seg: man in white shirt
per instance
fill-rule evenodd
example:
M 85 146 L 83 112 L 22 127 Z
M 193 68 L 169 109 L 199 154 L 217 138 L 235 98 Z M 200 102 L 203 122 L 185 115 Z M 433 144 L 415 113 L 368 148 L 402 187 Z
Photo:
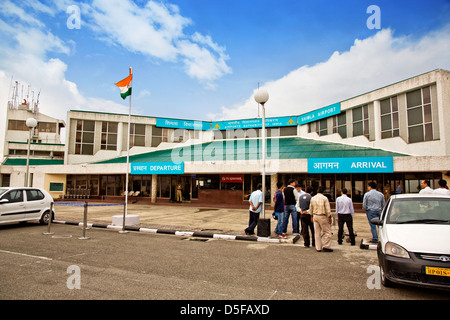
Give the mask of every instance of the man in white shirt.
M 420 184 L 422 189 L 420 190 L 419 194 L 429 194 L 433 193 L 433 191 L 430 187 L 430 181 L 428 180 L 422 180 Z
M 262 184 L 258 184 L 256 189 L 251 195 L 249 199 L 249 205 L 250 203 L 249 212 L 249 225 L 245 230 L 246 235 L 254 235 L 254 230 L 257 224 L 257 221 L 259 218 L 263 203 L 262 186 Z
M 435 189 L 433 193 L 435 194 L 439 194 L 450 195 L 450 190 L 448 189 L 447 188 L 447 181 L 443 179 L 440 179 L 438 183 L 439 184 L 439 188 Z
M 336 213 L 338 217 L 338 244 L 342 246 L 343 239 L 344 227 L 344 223 L 346 224 L 349 232 L 350 240 L 352 246 L 356 245 L 355 244 L 355 236 L 353 230 L 353 222 L 354 208 L 353 204 L 352 199 L 347 196 L 347 189 L 341 189 L 341 196 L 336 199 Z

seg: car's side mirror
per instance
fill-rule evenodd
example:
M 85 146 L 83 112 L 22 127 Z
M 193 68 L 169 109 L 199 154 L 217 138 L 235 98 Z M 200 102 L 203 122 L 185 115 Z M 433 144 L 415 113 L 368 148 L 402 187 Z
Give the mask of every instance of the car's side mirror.
M 377 217 L 372 219 L 371 218 L 371 223 L 378 226 L 382 226 L 383 225 L 383 221 L 381 220 L 379 220 L 381 219 Z
M 9 200 L 5 198 L 4 199 L 0 199 L 0 204 L 7 203 L 9 203 Z

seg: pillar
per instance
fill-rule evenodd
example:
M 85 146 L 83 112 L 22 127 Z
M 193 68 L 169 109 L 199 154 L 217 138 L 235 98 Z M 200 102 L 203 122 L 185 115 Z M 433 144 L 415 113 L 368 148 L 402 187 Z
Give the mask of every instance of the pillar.
M 152 176 L 151 197 L 151 203 L 156 203 L 157 193 L 157 184 L 158 176 L 157 174 L 153 174 Z
M 271 205 L 274 206 L 274 204 L 275 204 L 273 200 L 276 192 L 277 190 L 278 174 L 276 173 L 271 175 L 270 193 L 271 199 Z

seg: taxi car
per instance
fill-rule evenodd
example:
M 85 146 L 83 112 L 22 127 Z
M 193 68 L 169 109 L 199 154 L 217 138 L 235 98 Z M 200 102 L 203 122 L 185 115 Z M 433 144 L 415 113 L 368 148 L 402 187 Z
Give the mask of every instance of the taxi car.
M 7 188 L 2 187 L 0 190 L 0 224 L 15 222 L 29 221 L 36 220 L 43 224 L 47 224 L 49 220 L 51 204 L 54 200 L 46 190 L 38 188 L 27 188 L 23 187 Z M 54 210 L 52 210 L 52 221 L 54 218 Z
M 377 247 L 377 252 L 380 269 L 381 281 L 383 285 L 388 287 L 397 284 L 402 284 L 450 290 L 450 196 L 433 194 L 401 194 L 391 196 L 386 205 L 380 218 L 371 219 L 372 223 L 378 226 L 379 240 Z

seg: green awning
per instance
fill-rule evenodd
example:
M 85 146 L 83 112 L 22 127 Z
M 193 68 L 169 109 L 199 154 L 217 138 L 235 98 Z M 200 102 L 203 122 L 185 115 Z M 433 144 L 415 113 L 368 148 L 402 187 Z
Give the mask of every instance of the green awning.
M 30 159 L 29 164 L 31 166 L 53 165 L 62 165 L 64 164 L 64 160 L 52 159 Z M 17 166 L 26 166 L 26 159 L 20 158 L 9 158 L 2 164 L 4 165 Z
M 260 149 L 261 145 L 261 139 L 249 139 L 245 140 L 224 140 L 209 142 L 207 143 L 145 153 L 130 156 L 130 162 L 168 162 L 176 160 L 191 162 L 204 161 L 210 161 L 251 160 L 260 159 L 261 155 Z M 345 144 L 308 139 L 297 137 L 291 137 L 287 138 L 267 138 L 267 157 L 271 159 L 297 159 L 320 158 L 369 157 L 391 157 L 408 156 L 408 155 L 374 148 L 354 146 Z M 126 157 L 120 157 L 104 161 L 96 162 L 97 164 L 126 163 Z M 174 159 L 174 154 L 177 159 Z

